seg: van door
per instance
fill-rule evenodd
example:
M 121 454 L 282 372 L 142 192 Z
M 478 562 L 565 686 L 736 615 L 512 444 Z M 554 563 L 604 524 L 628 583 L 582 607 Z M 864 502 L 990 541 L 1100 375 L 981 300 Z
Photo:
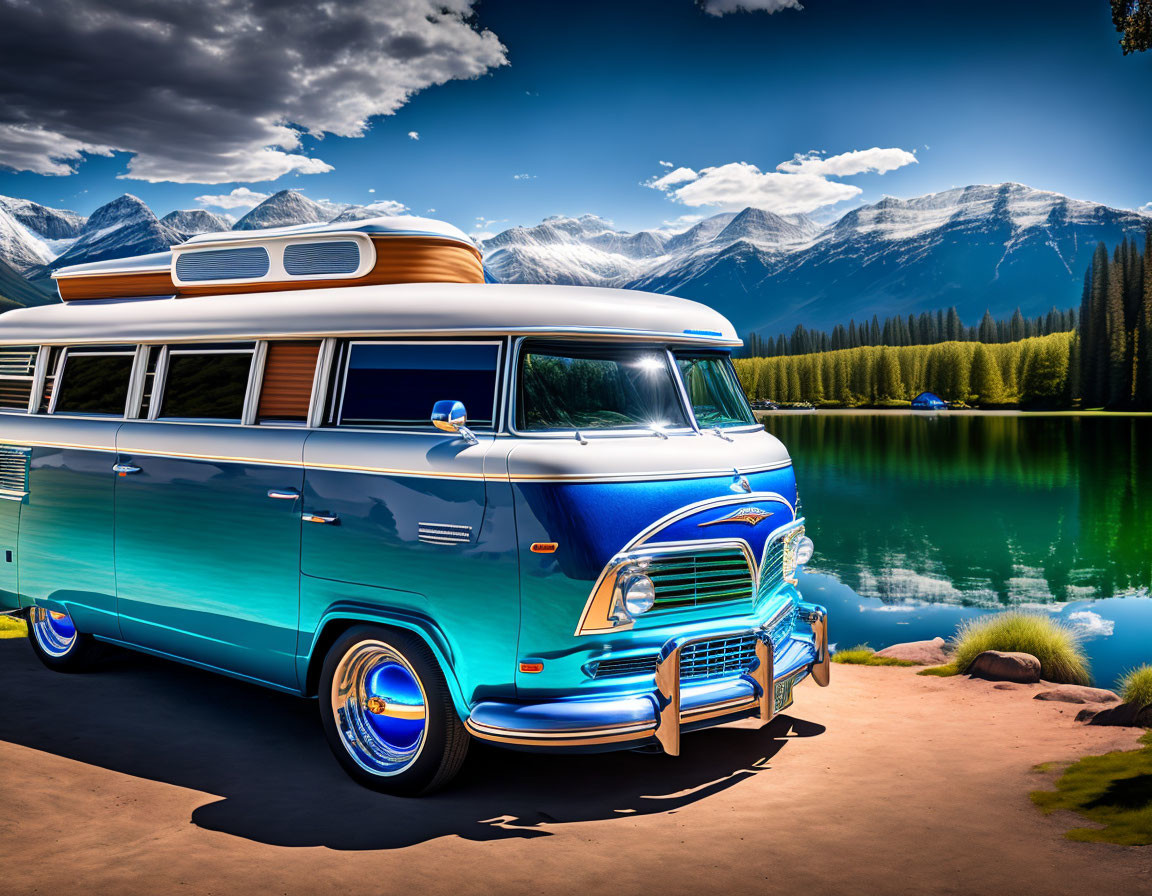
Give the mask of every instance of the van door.
M 440 343 L 364 342 L 345 347 L 331 427 L 313 432 L 306 443 L 302 547 L 302 640 L 314 634 L 323 615 L 337 602 L 367 604 L 422 621 L 418 624 L 436 629 L 446 639 L 455 674 L 467 694 L 472 683 L 511 687 L 519 619 L 518 571 L 513 519 L 502 442 L 494 433 L 497 382 L 502 350 L 500 343 Z M 478 442 L 432 428 L 429 419 L 435 401 L 449 399 L 464 402 Z M 485 478 L 493 455 L 498 455 L 496 481 Z
M 251 349 L 191 348 L 169 351 L 158 372 L 159 408 L 149 411 L 156 420 L 125 423 L 118 434 L 117 449 L 121 473 L 116 480 L 116 548 L 117 604 L 124 641 L 282 687 L 296 688 L 295 653 L 299 606 L 300 490 L 303 484 L 302 453 L 306 432 L 303 428 L 240 426 L 250 375 Z

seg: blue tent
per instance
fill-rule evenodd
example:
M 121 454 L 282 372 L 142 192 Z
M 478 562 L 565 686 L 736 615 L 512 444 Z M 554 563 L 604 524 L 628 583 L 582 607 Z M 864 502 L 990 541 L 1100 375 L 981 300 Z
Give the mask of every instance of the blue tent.
M 911 403 L 911 407 L 915 409 L 938 410 L 947 408 L 947 403 L 934 394 L 930 392 L 925 391 L 916 396 Z

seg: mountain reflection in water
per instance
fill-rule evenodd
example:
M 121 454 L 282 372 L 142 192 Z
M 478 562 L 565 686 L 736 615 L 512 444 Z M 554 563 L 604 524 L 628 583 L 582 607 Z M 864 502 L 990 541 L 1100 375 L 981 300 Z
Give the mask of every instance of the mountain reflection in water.
M 1088 643 L 1100 680 L 1119 663 L 1152 662 L 1152 639 L 1145 637 L 1142 652 L 1129 636 L 1098 612 L 1101 607 L 1129 603 L 1112 598 L 1135 598 L 1136 616 L 1152 625 L 1152 602 L 1144 600 L 1152 583 L 1152 417 L 941 414 L 771 414 L 766 427 L 785 442 L 795 462 L 808 530 L 817 548 L 807 581 L 827 576 L 851 590 L 861 610 L 888 608 L 892 624 L 881 642 L 908 641 L 910 632 L 894 629 L 917 616 L 913 609 L 938 606 L 951 625 L 921 634 L 950 634 L 955 621 L 973 615 L 955 609 L 1044 608 L 1074 623 L 1088 639 L 1110 639 L 1110 645 Z M 843 616 L 835 639 L 847 644 L 857 626 Z

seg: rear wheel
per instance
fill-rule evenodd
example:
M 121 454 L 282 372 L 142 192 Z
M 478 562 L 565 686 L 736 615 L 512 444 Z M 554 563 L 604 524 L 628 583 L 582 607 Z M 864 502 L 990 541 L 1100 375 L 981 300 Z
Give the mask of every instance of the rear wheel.
M 64 612 L 52 611 L 33 606 L 28 613 L 28 637 L 34 651 L 42 662 L 50 669 L 63 672 L 77 672 L 89 670 L 101 654 L 101 645 L 90 635 L 79 632 L 70 616 Z
M 333 645 L 324 662 L 319 688 L 322 723 L 331 749 L 349 775 L 368 788 L 398 795 L 414 795 L 431 792 L 444 786 L 460 771 L 470 739 L 454 708 L 444 677 L 432 652 L 421 639 L 409 633 L 368 625 L 351 628 Z

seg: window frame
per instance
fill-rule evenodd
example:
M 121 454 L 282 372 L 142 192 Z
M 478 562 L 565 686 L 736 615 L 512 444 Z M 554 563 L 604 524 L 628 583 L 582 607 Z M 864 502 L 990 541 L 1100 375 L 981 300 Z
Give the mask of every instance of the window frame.
M 263 357 L 258 357 L 261 341 L 239 343 L 234 347 L 224 347 L 229 343 L 187 343 L 165 344 L 161 347 L 156 367 L 146 420 L 168 424 L 199 425 L 248 425 L 248 418 L 255 384 L 258 389 L 259 377 L 259 362 Z M 167 390 L 170 360 L 175 355 L 239 354 L 249 355 L 249 369 L 242 402 L 240 418 L 167 418 L 160 416 Z
M 702 432 L 719 430 L 726 434 L 732 432 L 749 432 L 762 430 L 764 425 L 756 422 L 755 414 L 732 363 L 731 354 L 719 349 L 685 347 L 683 348 L 670 348 L 669 353 L 684 400 L 695 426 Z M 710 426 L 706 431 L 696 417 L 687 383 L 679 367 L 680 355 L 712 357 L 728 361 L 728 372 L 752 419 L 751 423 L 741 423 L 728 426 Z
M 314 394 L 314 403 L 327 407 L 321 427 L 343 431 L 356 431 L 438 435 L 450 438 L 459 438 L 455 434 L 436 429 L 431 423 L 431 408 L 429 408 L 429 420 L 413 425 L 388 425 L 342 424 L 344 399 L 353 346 L 361 344 L 399 346 L 404 345 L 418 345 L 424 347 L 452 347 L 466 345 L 491 345 L 498 348 L 494 366 L 494 384 L 491 422 L 486 425 L 468 425 L 474 432 L 495 434 L 500 431 L 504 409 L 505 359 L 507 355 L 507 338 L 498 336 L 485 339 L 430 339 L 410 338 L 396 339 L 355 337 L 339 340 L 339 345 L 335 345 L 326 362 L 321 357 L 321 363 L 327 363 L 333 382 L 327 401 L 319 402 Z
M 30 390 L 28 399 L 23 410 L 17 407 L 0 407 L 0 414 L 32 414 L 40 376 L 42 347 L 37 344 L 33 343 L 24 345 L 3 345 L 0 349 L 11 350 L 26 348 L 32 350 L 32 374 L 20 375 L 0 375 L 0 381 L 28 381 Z
M 46 415 L 69 419 L 126 419 L 129 412 L 132 396 L 138 346 L 132 345 L 115 351 L 116 346 L 92 346 L 90 351 L 88 345 L 63 346 L 53 376 L 53 387 Z M 68 359 L 74 352 L 77 356 L 118 357 L 131 357 L 133 362 L 128 375 L 128 386 L 123 407 L 118 415 L 111 414 L 64 412 L 58 411 L 58 402 Z

